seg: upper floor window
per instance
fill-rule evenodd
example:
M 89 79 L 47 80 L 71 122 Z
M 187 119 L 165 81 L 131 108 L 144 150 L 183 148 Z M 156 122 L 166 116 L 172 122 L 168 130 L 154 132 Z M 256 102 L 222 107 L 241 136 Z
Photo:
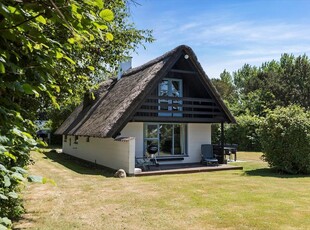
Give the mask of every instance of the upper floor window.
M 182 104 L 182 100 L 173 99 L 172 97 L 177 97 L 175 98 L 182 97 L 183 95 L 183 89 L 182 80 L 180 79 L 163 79 L 161 83 L 159 85 L 158 96 L 164 97 L 168 97 L 166 98 L 159 99 L 160 107 L 159 105 L 159 110 L 174 111 L 182 111 L 182 107 L 178 105 Z M 182 113 L 159 113 L 159 116 L 182 116 Z

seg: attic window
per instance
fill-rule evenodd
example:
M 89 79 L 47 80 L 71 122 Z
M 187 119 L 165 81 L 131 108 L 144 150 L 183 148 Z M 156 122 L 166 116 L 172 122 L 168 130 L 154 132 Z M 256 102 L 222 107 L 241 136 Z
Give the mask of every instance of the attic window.
M 182 100 L 177 100 L 177 98 L 181 98 L 183 95 L 183 83 L 181 79 L 178 79 L 164 78 L 160 84 L 159 83 L 158 96 L 162 98 L 160 99 L 159 100 L 159 110 L 170 111 L 182 111 L 182 107 L 177 106 L 178 104 L 182 105 Z M 182 113 L 178 112 L 180 113 L 159 113 L 159 116 L 178 116 L 178 117 L 182 116 Z M 175 100 L 171 100 L 171 98 L 176 98 Z
M 78 144 L 78 136 L 75 136 L 74 144 Z

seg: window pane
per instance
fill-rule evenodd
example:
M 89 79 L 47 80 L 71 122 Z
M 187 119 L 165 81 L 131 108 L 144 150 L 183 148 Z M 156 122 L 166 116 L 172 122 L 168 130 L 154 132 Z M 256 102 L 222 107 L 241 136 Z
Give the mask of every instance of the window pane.
M 144 152 L 146 156 L 148 156 L 147 149 L 149 145 L 154 145 L 158 147 L 158 151 L 157 156 L 161 156 L 182 155 L 186 154 L 185 148 L 186 144 L 186 125 L 182 124 L 162 124 L 146 124 L 144 140 Z
M 147 125 L 146 128 L 146 138 L 157 138 L 157 132 L 158 126 L 156 125 Z
M 159 92 L 159 96 L 168 96 L 169 92 L 169 87 L 168 89 L 169 82 L 168 80 L 164 80 L 160 83 Z
M 171 96 L 176 97 L 181 97 L 181 82 L 179 81 L 172 80 L 171 83 Z
M 183 133 L 181 129 L 182 129 L 183 125 L 177 124 L 175 125 L 174 126 L 174 154 L 176 155 L 180 155 L 184 153 L 182 146 L 183 146 L 182 137 Z
M 169 82 L 168 80 L 164 80 L 160 83 L 159 90 L 159 96 L 169 96 Z M 161 99 L 160 101 L 159 99 L 160 104 L 160 108 L 158 109 L 163 110 L 168 110 L 168 100 L 165 100 Z
M 170 96 L 177 97 L 182 97 L 182 92 L 181 81 L 177 80 L 173 80 L 171 81 L 172 95 Z M 174 105 L 172 106 L 172 110 L 175 111 L 181 111 L 182 109 L 182 107 L 177 106 L 174 104 L 182 104 L 182 101 L 180 100 L 173 100 L 172 102 Z M 178 117 L 183 115 L 180 113 L 176 113 L 172 115 Z
M 173 137 L 172 139 L 173 133 L 173 125 L 171 124 L 160 124 L 160 151 L 159 155 L 161 156 L 170 155 L 172 154 L 172 145 Z

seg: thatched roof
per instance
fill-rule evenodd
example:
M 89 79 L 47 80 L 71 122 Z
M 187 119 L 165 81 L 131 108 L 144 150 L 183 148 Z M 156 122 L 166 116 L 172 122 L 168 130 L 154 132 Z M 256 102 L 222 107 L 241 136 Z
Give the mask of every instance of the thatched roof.
M 221 99 L 218 93 L 204 72 L 193 51 L 189 47 L 182 45 L 163 55 L 139 67 L 131 69 L 123 74 L 120 80 L 112 79 L 105 81 L 99 88 L 95 95 L 96 100 L 92 101 L 86 97 L 83 103 L 77 107 L 74 111 L 57 130 L 54 134 L 65 135 L 73 135 L 99 137 L 115 137 L 120 130 L 124 127 L 133 115 L 147 95 L 152 85 L 165 76 L 182 52 L 184 52 L 189 55 L 201 75 L 205 77 L 205 81 L 214 95 L 223 110 L 229 119 L 228 122 L 235 122 L 235 120 Z

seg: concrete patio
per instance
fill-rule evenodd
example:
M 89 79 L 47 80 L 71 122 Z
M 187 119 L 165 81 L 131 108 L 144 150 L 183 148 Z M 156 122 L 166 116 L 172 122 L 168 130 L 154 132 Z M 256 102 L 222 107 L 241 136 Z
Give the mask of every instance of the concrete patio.
M 198 163 L 196 164 L 189 164 L 169 165 L 161 165 L 157 167 L 155 166 L 150 166 L 150 169 L 146 171 L 142 171 L 141 173 L 137 173 L 133 176 L 147 176 L 155 175 L 176 174 L 194 173 L 205 172 L 217 171 L 230 170 L 241 170 L 244 168 L 241 166 L 235 166 L 227 164 L 221 164 L 218 166 L 206 166 Z

